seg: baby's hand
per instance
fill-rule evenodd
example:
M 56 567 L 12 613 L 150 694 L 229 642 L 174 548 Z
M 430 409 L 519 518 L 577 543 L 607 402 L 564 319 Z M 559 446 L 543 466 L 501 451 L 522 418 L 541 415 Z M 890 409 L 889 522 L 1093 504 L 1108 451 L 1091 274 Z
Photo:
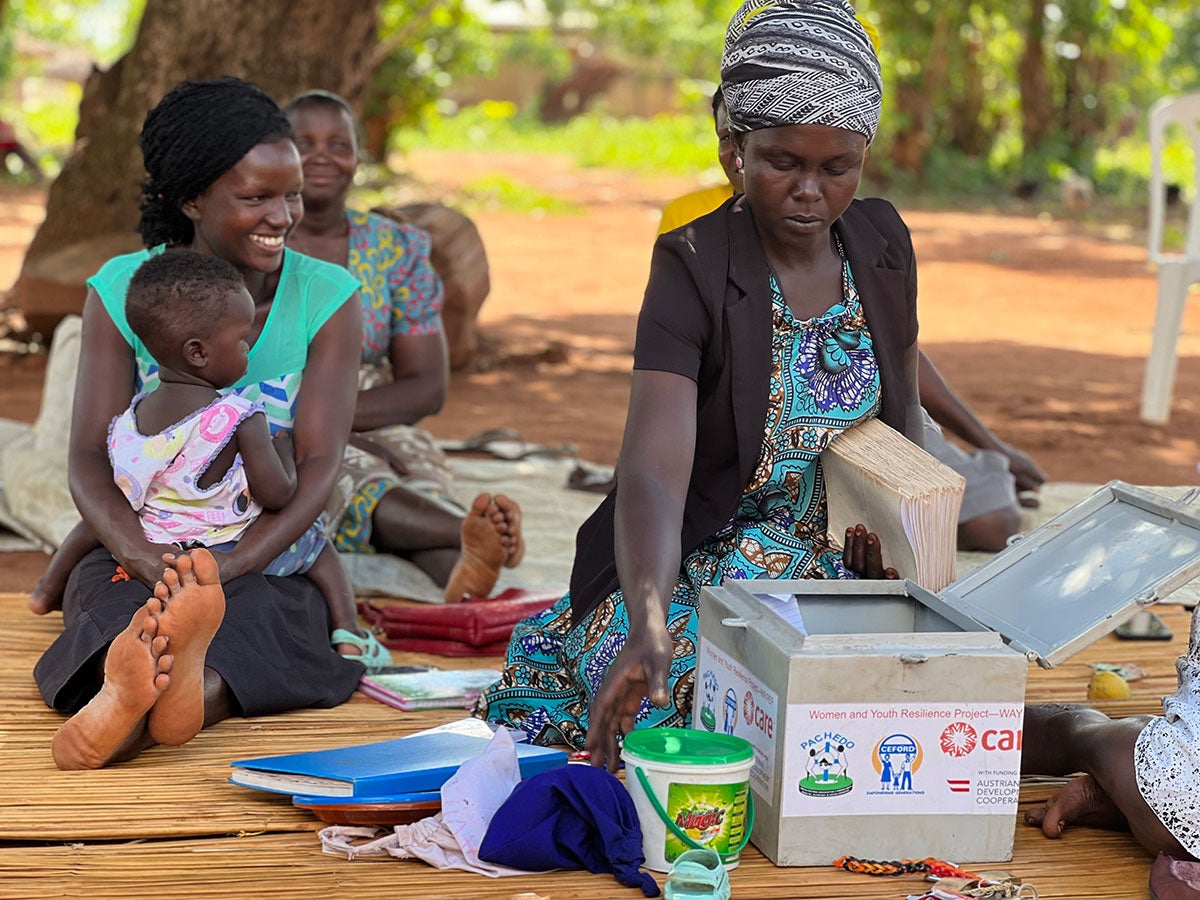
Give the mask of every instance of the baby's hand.
M 272 439 L 277 452 L 281 458 L 286 458 L 294 461 L 295 453 L 294 443 L 291 432 L 281 430 L 274 434 Z

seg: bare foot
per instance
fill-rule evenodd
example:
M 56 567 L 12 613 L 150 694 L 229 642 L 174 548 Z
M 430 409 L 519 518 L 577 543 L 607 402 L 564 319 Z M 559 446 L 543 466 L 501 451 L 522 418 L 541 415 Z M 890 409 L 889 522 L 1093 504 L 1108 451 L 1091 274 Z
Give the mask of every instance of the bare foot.
M 1046 837 L 1056 839 L 1060 837 L 1068 825 L 1078 825 L 1116 830 L 1127 830 L 1128 822 L 1115 803 L 1090 774 L 1071 779 L 1044 807 L 1028 811 L 1025 815 L 1026 825 L 1040 826 Z
M 448 579 L 443 600 L 448 603 L 459 603 L 464 596 L 487 596 L 495 585 L 501 568 L 509 556 L 501 526 L 503 516 L 490 494 L 482 493 L 476 497 L 461 526 L 461 554 Z
M 63 597 L 65 589 L 65 579 L 61 584 L 50 580 L 50 571 L 35 584 L 28 601 L 28 607 L 33 614 L 44 615 L 53 611 L 61 610 Z
M 225 598 L 221 586 L 217 564 L 209 552 L 203 548 L 176 555 L 167 565 L 150 604 L 160 603 L 164 611 L 157 615 L 160 633 L 168 636 L 175 657 L 171 685 L 149 712 L 148 726 L 150 734 L 159 744 L 179 745 L 187 742 L 201 730 L 204 719 L 204 663 L 207 649 L 224 616 Z
M 114 639 L 105 658 L 103 686 L 92 700 L 60 728 L 51 741 L 52 755 L 57 766 L 63 770 L 96 769 L 136 753 L 138 741 L 144 736 L 144 723 L 147 714 L 171 684 L 173 656 L 165 653 L 169 638 L 159 633 L 159 625 L 148 602 L 131 617 L 129 626 Z
M 504 562 L 504 567 L 513 568 L 519 565 L 523 558 L 525 550 L 525 546 L 521 531 L 521 509 L 515 501 L 502 494 L 496 494 L 493 502 L 503 518 L 502 532 L 505 538 L 507 556 Z

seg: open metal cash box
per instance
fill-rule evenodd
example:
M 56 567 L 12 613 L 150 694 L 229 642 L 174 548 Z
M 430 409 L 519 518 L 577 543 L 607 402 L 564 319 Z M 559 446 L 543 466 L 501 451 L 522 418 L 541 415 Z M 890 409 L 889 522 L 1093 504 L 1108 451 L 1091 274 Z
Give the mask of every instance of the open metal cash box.
M 751 782 L 757 809 L 752 841 L 778 865 L 827 865 L 840 855 L 887 859 L 934 856 L 961 861 L 999 861 L 1011 858 L 1018 795 L 1025 685 L 1029 661 L 1052 667 L 1184 584 L 1200 572 L 1200 518 L 1185 508 L 1200 489 L 1179 501 L 1114 481 L 935 594 L 910 581 L 731 581 L 702 591 L 693 727 L 742 735 L 756 747 Z

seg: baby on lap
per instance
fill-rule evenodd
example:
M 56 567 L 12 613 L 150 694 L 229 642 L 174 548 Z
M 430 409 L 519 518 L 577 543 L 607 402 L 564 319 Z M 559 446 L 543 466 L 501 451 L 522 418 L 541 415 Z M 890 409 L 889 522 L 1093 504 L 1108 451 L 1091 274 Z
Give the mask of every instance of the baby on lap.
M 264 510 L 280 509 L 290 501 L 297 487 L 292 433 L 281 429 L 272 437 L 263 405 L 227 391 L 246 374 L 256 307 L 236 268 L 220 258 L 179 249 L 151 256 L 134 274 L 127 291 L 126 316 L 130 327 L 159 364 L 157 387 L 134 397 L 128 409 L 111 422 L 107 447 L 116 483 L 139 516 L 146 539 L 154 543 L 188 549 L 201 546 L 217 551 L 230 549 Z M 333 628 L 330 641 L 342 654 L 373 666 L 388 664 L 388 654 L 369 633 L 359 629 L 353 589 L 319 520 L 262 571 L 279 577 L 302 572 L 322 591 Z M 52 560 L 40 586 L 63 584 L 78 561 L 101 544 L 84 522 L 69 534 Z

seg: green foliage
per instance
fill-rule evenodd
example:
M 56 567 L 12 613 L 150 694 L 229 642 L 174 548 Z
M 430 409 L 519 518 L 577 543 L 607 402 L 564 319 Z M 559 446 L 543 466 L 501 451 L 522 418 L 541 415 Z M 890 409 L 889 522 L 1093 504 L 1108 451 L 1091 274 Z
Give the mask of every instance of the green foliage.
M 660 173 L 687 174 L 702 172 L 716 165 L 712 117 L 708 112 L 692 114 L 663 114 L 650 119 L 618 119 L 597 111 L 577 116 L 564 125 L 547 126 L 530 114 L 518 115 L 511 104 L 492 102 L 468 108 L 451 117 L 432 116 L 419 128 L 398 131 L 395 143 L 401 148 L 469 149 L 511 153 L 553 153 L 570 155 L 577 165 L 588 167 L 612 167 Z
M 140 0 L 6 0 L 0 20 L 0 83 L 15 78 L 36 78 L 42 73 L 39 59 L 18 57 L 15 52 L 15 39 L 18 32 L 40 45 L 86 49 L 98 65 L 107 66 L 114 62 L 132 45 L 145 3 Z M 35 92 L 18 102 L 8 91 L 0 93 L 0 116 L 15 124 L 21 136 L 49 174 L 54 173 L 73 145 L 81 92 L 79 85 L 65 84 L 59 94 Z
M 389 129 L 418 122 L 440 97 L 454 78 L 473 72 L 486 72 L 494 66 L 494 59 L 490 37 L 466 8 L 462 0 L 386 0 L 380 5 L 377 52 L 380 58 L 364 113 L 364 119 L 380 119 Z
M 716 81 L 726 25 L 742 0 L 601 0 L 548 0 L 547 7 L 562 22 L 570 12 L 591 22 L 593 27 L 591 38 L 604 49 L 621 59 L 664 60 L 676 75 Z

